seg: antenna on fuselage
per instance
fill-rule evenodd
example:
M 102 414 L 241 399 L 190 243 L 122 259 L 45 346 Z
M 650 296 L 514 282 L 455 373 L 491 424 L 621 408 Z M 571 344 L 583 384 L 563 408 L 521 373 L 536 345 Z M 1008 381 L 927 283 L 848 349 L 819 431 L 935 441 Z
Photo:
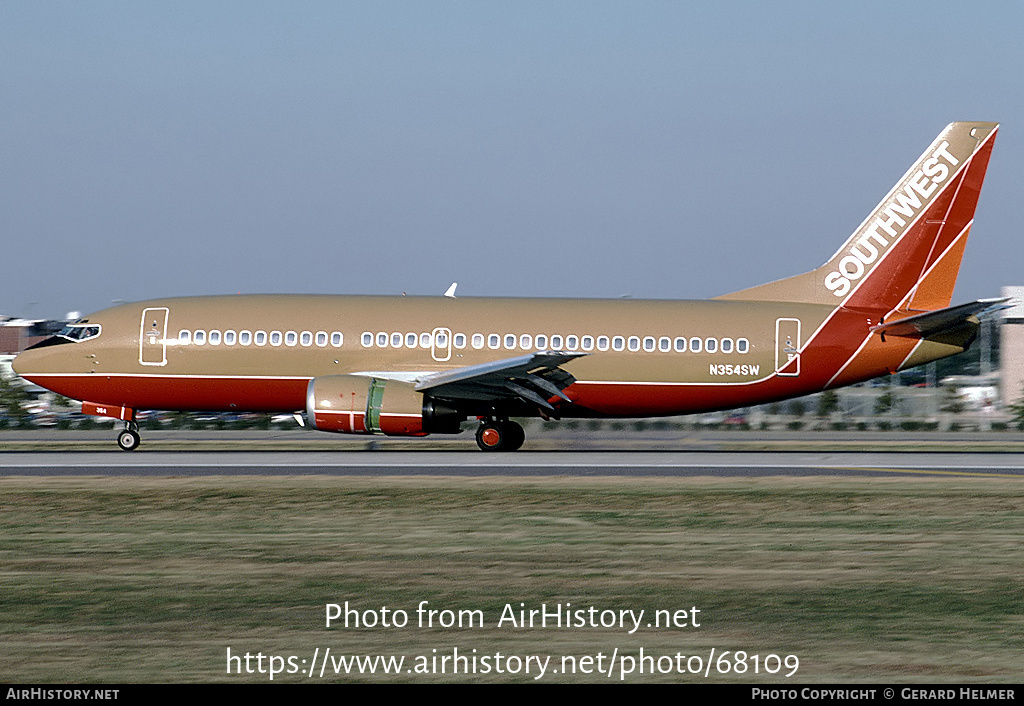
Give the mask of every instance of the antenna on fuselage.
M 455 293 L 457 286 L 457 282 L 453 282 L 449 288 L 445 291 L 444 296 L 451 298 L 456 298 Z

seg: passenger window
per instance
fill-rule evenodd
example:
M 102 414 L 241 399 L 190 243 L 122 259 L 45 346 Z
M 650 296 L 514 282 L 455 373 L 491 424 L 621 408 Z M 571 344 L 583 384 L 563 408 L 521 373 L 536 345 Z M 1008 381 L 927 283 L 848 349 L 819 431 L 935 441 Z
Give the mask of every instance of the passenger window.
M 484 338 L 483 334 L 475 333 L 472 337 L 472 347 L 475 349 L 479 349 L 483 348 L 484 344 Z
M 643 342 L 643 347 L 646 352 L 650 352 L 654 351 L 656 346 L 655 339 L 652 337 L 644 337 Z
M 265 345 L 267 341 L 267 332 L 260 330 L 255 332 L 254 339 L 254 343 L 259 346 Z
M 687 339 L 684 337 L 676 337 L 674 343 L 674 347 L 676 352 L 686 352 L 687 348 Z
M 193 340 L 196 345 L 204 345 L 206 341 L 206 332 L 202 330 L 198 330 L 194 332 Z
M 658 342 L 658 346 L 660 351 L 665 352 L 670 352 L 672 343 L 668 337 L 661 337 Z
M 596 344 L 598 351 L 607 351 L 610 346 L 610 342 L 609 337 L 605 335 L 602 335 L 597 338 Z
M 374 338 L 372 332 L 363 332 L 361 336 L 361 343 L 363 347 L 372 347 Z
M 612 347 L 614 351 L 620 351 L 624 350 L 625 346 L 625 341 L 624 337 L 620 336 L 615 336 L 612 341 Z
M 411 332 L 406 334 L 405 340 L 406 342 L 406 347 L 411 348 L 417 348 L 418 334 Z
M 396 332 L 391 334 L 391 346 L 395 348 L 401 348 L 403 344 L 403 334 L 399 332 Z
M 589 351 L 593 349 L 594 345 L 594 338 L 588 335 L 584 335 L 581 340 L 581 348 L 585 351 Z
M 330 338 L 330 342 L 333 347 L 339 347 L 343 346 L 344 338 L 342 332 L 332 332 Z
M 282 341 L 282 333 L 279 331 L 272 331 L 270 334 L 270 342 L 272 346 L 279 346 Z
M 181 330 L 179 333 L 179 343 L 183 345 L 188 345 L 191 341 L 191 332 L 188 330 Z
M 384 332 L 378 332 L 376 338 L 376 342 L 377 346 L 382 348 L 387 347 L 388 343 L 388 334 Z
M 563 348 L 563 339 L 561 335 L 552 335 L 550 340 L 551 342 L 551 347 L 556 350 L 559 350 Z
M 524 334 L 519 337 L 520 347 L 524 350 L 528 350 L 532 349 L 533 343 L 532 335 Z
M 692 337 L 689 342 L 691 352 L 697 353 L 701 352 L 702 348 L 702 340 L 698 337 Z
M 236 332 L 232 330 L 224 331 L 224 345 L 234 345 L 236 341 Z
M 247 330 L 244 330 L 239 333 L 239 343 L 244 346 L 250 345 L 252 341 L 252 336 L 251 332 Z
M 639 337 L 635 336 L 630 336 L 627 343 L 629 351 L 638 351 L 640 348 L 640 341 Z
M 579 346 L 579 340 L 578 336 L 574 335 L 570 335 L 566 337 L 566 348 L 570 351 L 575 351 Z
M 312 345 L 313 339 L 313 334 L 308 331 L 304 331 L 300 333 L 300 345 L 307 347 Z
M 219 345 L 221 341 L 221 332 L 218 330 L 214 330 L 209 332 L 209 336 L 208 340 L 210 345 Z
M 420 348 L 428 349 L 432 347 L 433 342 L 432 333 L 420 333 Z
M 467 336 L 463 333 L 456 333 L 453 338 L 453 342 L 454 346 L 458 349 L 465 349 L 467 342 Z
M 706 352 L 711 353 L 715 353 L 718 348 L 718 343 L 717 339 L 708 337 L 705 341 L 705 348 Z
M 324 331 L 317 331 L 315 337 L 315 342 L 317 346 L 321 347 L 325 347 L 328 342 L 328 334 Z
M 546 335 L 541 334 L 536 336 L 536 347 L 540 350 L 544 350 L 548 348 L 548 339 Z
M 295 346 L 298 340 L 298 334 L 294 331 L 288 331 L 285 335 L 285 344 L 288 346 Z
M 488 347 L 493 350 L 500 348 L 500 338 L 498 334 L 490 334 L 488 337 Z
M 516 348 L 517 337 L 513 334 L 506 334 L 504 337 L 504 346 L 506 350 L 511 350 Z
M 745 338 L 741 338 L 736 340 L 736 349 L 738 353 L 743 354 L 747 353 L 749 349 L 749 340 Z
M 721 353 L 731 353 L 733 349 L 733 340 L 729 338 L 723 338 L 720 343 Z

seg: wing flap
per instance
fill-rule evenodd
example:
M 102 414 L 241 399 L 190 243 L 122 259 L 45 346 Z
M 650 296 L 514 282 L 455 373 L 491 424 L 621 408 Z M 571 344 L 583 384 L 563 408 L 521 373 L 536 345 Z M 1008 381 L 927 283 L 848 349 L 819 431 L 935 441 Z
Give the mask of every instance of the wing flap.
M 539 351 L 531 354 L 425 375 L 417 383 L 414 389 L 440 397 L 459 399 L 494 400 L 518 398 L 549 411 L 554 411 L 554 407 L 548 400 L 554 396 L 572 402 L 563 390 L 575 382 L 575 378 L 559 366 L 588 354 L 557 351 Z

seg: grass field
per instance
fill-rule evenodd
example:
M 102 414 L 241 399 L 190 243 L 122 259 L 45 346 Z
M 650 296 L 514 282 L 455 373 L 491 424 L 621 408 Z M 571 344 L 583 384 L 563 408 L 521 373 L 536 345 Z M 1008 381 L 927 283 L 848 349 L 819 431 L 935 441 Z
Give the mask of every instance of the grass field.
M 0 478 L 0 680 L 11 682 L 159 682 L 268 681 L 269 655 L 284 657 L 274 681 L 320 681 L 296 672 L 318 653 L 405 656 L 402 674 L 335 675 L 329 666 L 324 681 L 531 681 L 538 671 L 509 657 L 551 656 L 543 681 L 619 681 L 624 662 L 616 661 L 612 675 L 562 673 L 562 656 L 601 658 L 606 672 L 613 656 L 709 656 L 743 649 L 747 673 L 710 674 L 708 680 L 762 683 L 868 681 L 1020 681 L 1024 673 L 1024 503 L 1021 482 L 1013 479 L 842 479 L 362 478 L 340 477 L 120 478 Z M 569 602 L 573 609 L 645 610 L 642 628 L 497 626 L 505 606 L 536 608 Z M 407 627 L 325 628 L 325 603 L 346 603 L 380 620 L 382 606 L 408 613 Z M 459 654 L 493 658 L 488 674 L 419 674 L 407 671 L 458 648 Z M 479 610 L 485 625 L 418 627 L 416 608 L 423 600 L 432 610 Z M 647 628 L 654 611 L 695 608 L 700 627 Z M 764 672 L 764 655 L 797 655 L 800 667 L 792 678 Z M 705 677 L 675 673 L 625 675 L 625 681 L 699 682 Z M 228 674 L 227 648 L 234 656 L 250 653 L 252 673 Z

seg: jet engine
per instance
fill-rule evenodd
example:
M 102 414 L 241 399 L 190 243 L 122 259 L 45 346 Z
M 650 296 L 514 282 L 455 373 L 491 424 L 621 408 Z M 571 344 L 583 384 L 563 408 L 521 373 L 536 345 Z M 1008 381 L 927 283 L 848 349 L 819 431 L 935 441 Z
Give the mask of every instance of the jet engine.
M 379 378 L 350 375 L 336 375 L 313 378 L 307 386 L 307 417 L 310 424 L 318 430 L 346 433 L 404 436 L 422 436 L 432 433 L 460 433 L 460 425 L 467 415 L 416 390 L 413 383 Z

